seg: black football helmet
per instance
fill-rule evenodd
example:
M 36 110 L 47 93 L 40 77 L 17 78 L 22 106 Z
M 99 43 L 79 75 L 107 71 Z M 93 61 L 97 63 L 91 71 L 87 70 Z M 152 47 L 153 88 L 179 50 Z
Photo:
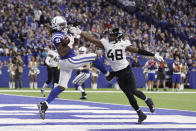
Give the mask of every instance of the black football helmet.
M 120 33 L 119 28 L 115 28 L 110 31 L 109 32 L 109 37 L 108 37 L 110 42 L 113 42 L 114 40 L 114 44 L 121 40 L 123 36 L 121 32 Z

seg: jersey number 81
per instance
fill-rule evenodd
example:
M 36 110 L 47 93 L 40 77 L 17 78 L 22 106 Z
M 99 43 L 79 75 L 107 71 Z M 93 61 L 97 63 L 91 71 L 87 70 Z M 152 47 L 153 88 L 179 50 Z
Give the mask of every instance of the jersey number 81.
M 123 59 L 122 50 L 123 49 L 118 49 L 114 50 L 110 49 L 107 54 L 107 57 L 112 59 L 112 61 L 117 60 L 122 60 Z

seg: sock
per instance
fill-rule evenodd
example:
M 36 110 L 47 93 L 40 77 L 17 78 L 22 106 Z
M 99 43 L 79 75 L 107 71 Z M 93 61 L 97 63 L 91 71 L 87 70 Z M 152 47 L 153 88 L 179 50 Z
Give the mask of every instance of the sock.
M 147 83 L 145 84 L 146 90 L 148 90 L 148 84 Z
M 93 63 L 94 66 L 98 69 L 104 74 L 108 73 L 107 72 L 107 70 L 106 70 L 104 65 L 100 60 L 98 57 Z
M 34 82 L 34 88 L 37 89 L 37 82 Z
M 81 90 L 79 91 L 84 92 L 84 89 L 80 86 L 78 86 L 78 90 Z
M 182 84 L 182 90 L 184 90 L 184 84 Z
M 148 100 L 147 96 L 146 99 L 144 101 L 146 102 Z
M 15 89 L 15 82 L 12 82 L 12 88 Z
M 97 84 L 95 83 L 92 84 L 92 89 L 97 89 Z
M 50 93 L 46 101 L 49 103 L 53 101 L 63 90 L 59 88 L 59 86 L 58 86 L 54 88 L 53 88 Z
M 30 82 L 30 89 L 33 89 L 33 82 Z
M 11 90 L 12 86 L 12 82 L 9 82 L 9 87 Z
M 47 88 L 48 84 L 46 83 L 45 82 L 42 88 L 42 90 L 46 90 L 44 89 Z
M 120 88 L 118 83 L 115 83 L 115 89 L 119 90 Z

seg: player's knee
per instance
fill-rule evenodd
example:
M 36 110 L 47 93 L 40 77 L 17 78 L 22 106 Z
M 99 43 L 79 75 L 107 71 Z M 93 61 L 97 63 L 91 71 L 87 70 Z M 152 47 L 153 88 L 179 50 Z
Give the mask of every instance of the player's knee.
M 73 86 L 74 85 L 77 84 L 76 81 L 72 81 Z
M 136 94 L 137 90 L 138 89 L 131 89 L 130 92 L 132 94 Z

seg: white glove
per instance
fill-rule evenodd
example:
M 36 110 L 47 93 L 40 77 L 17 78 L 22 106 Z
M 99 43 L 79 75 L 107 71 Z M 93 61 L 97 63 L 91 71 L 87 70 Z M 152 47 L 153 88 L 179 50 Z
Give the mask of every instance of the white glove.
M 69 30 L 75 37 L 76 38 L 78 38 L 79 35 L 80 37 L 81 31 L 78 27 L 70 27 Z
M 160 56 L 157 52 L 154 57 L 156 57 L 154 58 L 161 62 L 164 62 L 164 60 L 162 56 Z

